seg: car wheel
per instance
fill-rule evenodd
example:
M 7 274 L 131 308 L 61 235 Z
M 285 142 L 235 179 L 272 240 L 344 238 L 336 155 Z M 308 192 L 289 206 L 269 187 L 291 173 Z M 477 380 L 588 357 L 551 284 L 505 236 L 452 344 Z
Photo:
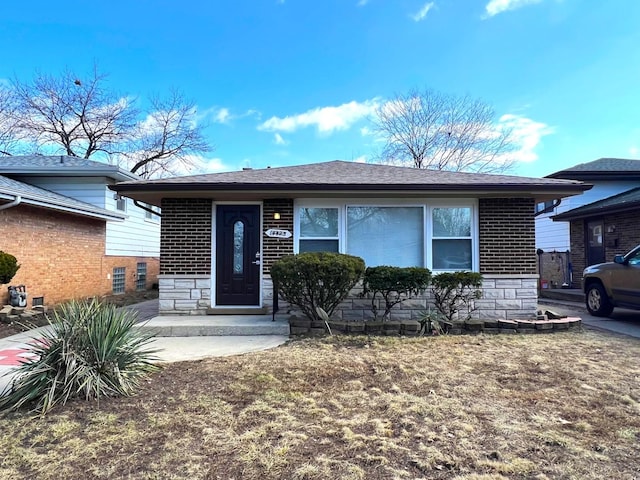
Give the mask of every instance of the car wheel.
M 586 294 L 586 307 L 590 314 L 601 317 L 605 317 L 611 314 L 613 310 L 613 306 L 611 303 L 603 286 L 597 282 L 588 286 Z

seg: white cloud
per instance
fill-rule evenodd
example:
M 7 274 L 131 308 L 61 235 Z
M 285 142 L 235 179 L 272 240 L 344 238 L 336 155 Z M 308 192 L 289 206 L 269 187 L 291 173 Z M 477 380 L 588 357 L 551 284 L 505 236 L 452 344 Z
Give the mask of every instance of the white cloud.
M 218 158 L 210 158 L 200 157 L 199 162 L 201 166 L 203 172 L 208 173 L 214 173 L 228 171 L 231 169 L 223 163 L 222 159 Z
M 218 123 L 225 124 L 229 122 L 230 118 L 231 119 L 229 110 L 226 108 L 220 108 L 216 114 L 215 113 L 214 120 Z
M 509 154 L 515 161 L 530 162 L 537 160 L 539 155 L 534 151 L 544 136 L 554 133 L 554 129 L 545 123 L 537 122 L 524 116 L 512 114 L 505 114 L 499 119 L 500 127 L 510 129 L 513 141 L 517 149 Z
M 429 11 L 435 6 L 435 2 L 429 2 L 425 4 L 424 4 L 422 8 L 416 13 L 412 15 L 411 16 L 412 19 L 417 22 L 422 20 L 425 19 Z
M 344 130 L 348 129 L 356 122 L 374 113 L 378 105 L 377 99 L 365 101 L 361 103 L 354 101 L 337 106 L 321 107 L 316 108 L 303 113 L 284 117 L 283 118 L 274 116 L 264 122 L 258 126 L 258 130 L 274 132 L 293 132 L 299 129 L 308 127 L 315 126 L 318 132 L 328 134 L 338 130 Z
M 361 7 L 367 5 L 369 1 L 370 0 L 359 0 L 357 4 L 357 6 Z
M 637 146 L 633 146 L 629 148 L 629 153 L 630 155 L 635 157 L 636 155 L 637 157 L 640 152 L 640 150 Z
M 358 163 L 366 163 L 367 158 L 366 155 L 362 155 L 358 157 L 354 159 L 353 158 L 353 162 Z
M 274 138 L 274 143 L 277 145 L 287 145 L 289 142 L 286 141 L 279 133 L 275 133 Z
M 488 4 L 485 7 L 486 17 L 491 17 L 504 12 L 521 8 L 525 6 L 542 2 L 544 0 L 490 0 Z

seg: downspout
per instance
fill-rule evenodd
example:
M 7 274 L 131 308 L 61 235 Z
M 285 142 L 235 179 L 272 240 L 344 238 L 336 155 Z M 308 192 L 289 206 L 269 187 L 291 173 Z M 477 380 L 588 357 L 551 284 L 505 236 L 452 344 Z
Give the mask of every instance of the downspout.
M 21 203 L 22 199 L 20 195 L 16 195 L 13 201 L 9 202 L 10 203 L 0 205 L 0 210 L 3 210 L 11 208 L 17 206 Z
M 540 211 L 536 212 L 535 211 L 534 217 L 536 217 L 542 214 L 548 213 L 551 212 L 557 207 L 561 204 L 562 198 L 557 198 L 559 199 L 554 199 L 552 205 Z
M 144 205 L 137 200 L 133 200 L 134 205 L 143 210 L 151 213 L 161 218 L 162 214 Z

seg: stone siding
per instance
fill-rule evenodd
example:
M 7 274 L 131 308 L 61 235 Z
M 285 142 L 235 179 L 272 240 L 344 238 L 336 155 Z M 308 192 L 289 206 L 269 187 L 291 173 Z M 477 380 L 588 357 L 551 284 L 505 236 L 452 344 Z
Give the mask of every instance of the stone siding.
M 159 275 L 159 313 L 166 315 L 204 315 L 211 303 L 211 280 L 209 275 Z

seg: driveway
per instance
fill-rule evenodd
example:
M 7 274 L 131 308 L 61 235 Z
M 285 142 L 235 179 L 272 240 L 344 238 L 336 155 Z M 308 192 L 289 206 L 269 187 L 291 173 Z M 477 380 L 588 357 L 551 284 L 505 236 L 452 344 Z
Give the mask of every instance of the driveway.
M 640 338 L 640 311 L 621 309 L 616 308 L 610 317 L 597 317 L 590 315 L 586 309 L 582 304 L 571 302 L 563 302 L 544 299 L 539 299 L 539 309 L 547 309 L 568 316 L 577 316 L 582 318 L 583 325 L 588 327 L 630 336 Z

